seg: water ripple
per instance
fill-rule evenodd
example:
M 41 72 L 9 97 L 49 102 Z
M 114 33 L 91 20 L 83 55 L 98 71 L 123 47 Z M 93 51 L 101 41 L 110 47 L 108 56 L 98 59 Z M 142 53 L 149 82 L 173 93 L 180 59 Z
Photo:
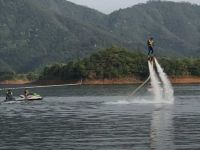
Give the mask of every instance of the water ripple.
M 0 105 L 0 149 L 10 149 L 25 150 L 40 149 L 47 150 L 51 149 L 88 150 L 146 150 L 153 149 L 151 150 L 200 149 L 200 109 L 199 96 L 195 95 L 182 96 L 177 95 L 174 104 L 162 104 L 158 105 L 153 103 L 144 103 L 151 100 L 144 97 L 140 103 L 127 103 L 123 104 L 119 103 L 113 105 L 112 103 L 126 98 L 122 96 L 104 96 L 66 97 L 45 97 L 44 101 L 13 103 L 10 104 L 6 103 Z

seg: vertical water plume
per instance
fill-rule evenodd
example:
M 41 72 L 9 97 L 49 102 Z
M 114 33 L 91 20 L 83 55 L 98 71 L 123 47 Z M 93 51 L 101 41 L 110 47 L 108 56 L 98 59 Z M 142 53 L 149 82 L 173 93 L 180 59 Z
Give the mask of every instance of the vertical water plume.
M 154 59 L 155 61 L 156 67 L 160 78 L 163 84 L 164 91 L 163 89 L 163 91 L 165 100 L 170 101 L 168 102 L 173 102 L 174 100 L 174 93 L 173 88 L 166 74 L 163 70 L 159 63 L 158 62 L 156 58 Z
M 155 101 L 158 102 L 162 102 L 162 91 L 161 87 L 159 83 L 159 80 L 153 66 L 149 60 L 148 63 L 150 73 L 151 81 L 152 90 L 154 97 Z

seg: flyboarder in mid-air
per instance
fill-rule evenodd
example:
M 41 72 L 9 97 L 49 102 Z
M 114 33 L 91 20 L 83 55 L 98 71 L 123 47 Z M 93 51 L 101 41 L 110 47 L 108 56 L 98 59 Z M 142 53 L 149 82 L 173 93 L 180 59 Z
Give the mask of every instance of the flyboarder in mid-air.
M 148 59 L 151 60 L 152 60 L 154 51 L 153 46 L 154 48 L 154 44 L 153 37 L 150 37 L 147 42 L 148 52 Z

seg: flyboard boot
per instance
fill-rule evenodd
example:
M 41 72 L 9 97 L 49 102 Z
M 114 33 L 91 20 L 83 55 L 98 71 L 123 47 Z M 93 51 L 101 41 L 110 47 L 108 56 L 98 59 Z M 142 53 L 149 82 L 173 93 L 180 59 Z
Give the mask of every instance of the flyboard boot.
M 148 62 L 149 60 L 152 64 L 154 61 L 154 56 L 152 55 L 148 55 Z

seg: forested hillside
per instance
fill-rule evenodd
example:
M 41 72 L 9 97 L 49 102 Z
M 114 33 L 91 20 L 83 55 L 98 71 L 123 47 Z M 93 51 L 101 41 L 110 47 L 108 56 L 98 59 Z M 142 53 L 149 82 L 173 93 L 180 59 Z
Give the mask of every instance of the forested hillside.
M 130 51 L 135 51 L 146 52 L 146 39 L 150 36 L 155 37 L 156 55 L 173 57 L 176 56 L 200 56 L 200 6 L 194 5 L 187 3 L 161 2 L 149 2 L 146 4 L 140 4 L 127 9 L 120 10 L 108 15 L 103 14 L 95 10 L 80 6 L 64 0 L 0 0 L 0 58 L 1 70 L 5 71 L 26 72 L 41 68 L 45 65 L 62 62 L 66 63 L 72 60 L 82 58 L 102 49 L 115 45 L 126 48 Z
M 0 58 L 12 68 L 17 71 L 29 71 L 39 67 L 40 65 L 49 63 L 66 61 L 87 55 L 96 49 L 109 46 L 115 41 L 120 41 L 112 35 L 108 34 L 101 26 L 101 22 L 105 19 L 102 19 L 106 16 L 94 10 L 73 4 L 64 0 L 0 0 Z

